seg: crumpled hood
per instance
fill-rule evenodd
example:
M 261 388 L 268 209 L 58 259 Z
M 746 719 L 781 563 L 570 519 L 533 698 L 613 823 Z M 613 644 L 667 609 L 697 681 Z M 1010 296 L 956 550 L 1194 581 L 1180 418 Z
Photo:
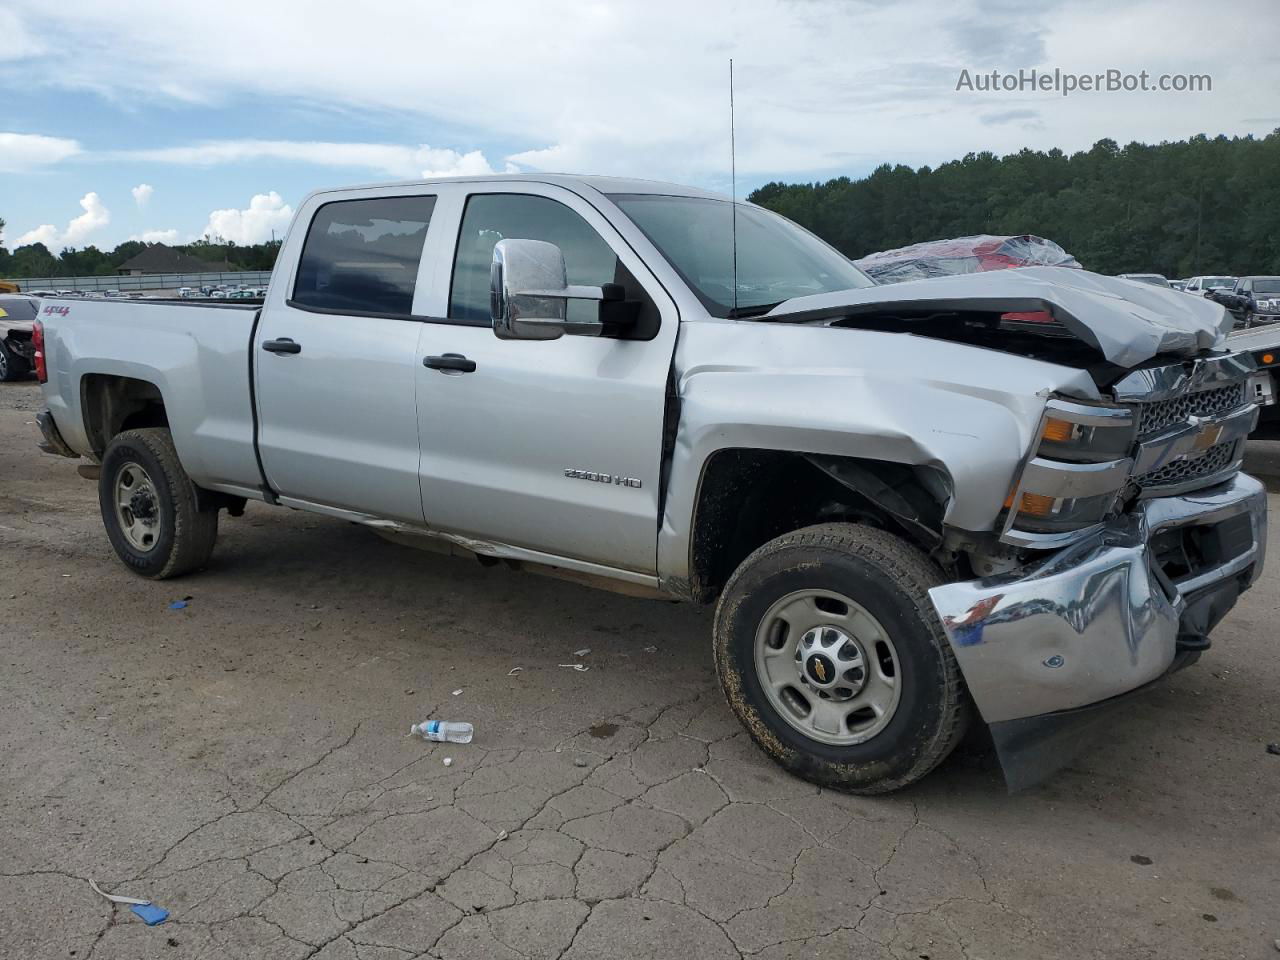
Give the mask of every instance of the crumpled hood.
M 1132 368 L 1158 354 L 1189 356 L 1221 346 L 1234 321 L 1220 304 L 1173 290 L 1085 271 L 1055 267 L 1027 267 L 904 282 L 795 298 L 777 305 L 766 318 L 796 321 L 828 319 L 894 310 L 974 310 L 996 312 L 1047 311 L 1074 335 L 1099 349 L 1109 362 Z

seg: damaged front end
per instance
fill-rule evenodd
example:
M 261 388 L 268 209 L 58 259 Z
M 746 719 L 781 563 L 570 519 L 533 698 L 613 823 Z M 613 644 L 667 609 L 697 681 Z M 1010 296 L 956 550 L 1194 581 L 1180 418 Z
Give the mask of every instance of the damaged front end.
M 1208 645 L 1208 634 L 1261 572 L 1265 549 L 1267 501 L 1263 485 L 1239 471 L 1245 440 L 1257 416 L 1244 388 L 1252 365 L 1243 357 L 1219 356 L 1132 371 L 1112 386 L 1108 405 L 1050 400 L 1041 422 L 1037 441 L 1010 494 L 998 531 L 1003 546 L 1020 552 L 1023 562 L 979 579 L 939 586 L 929 591 L 979 712 L 989 725 L 1011 790 L 1028 786 L 1067 763 L 1081 744 L 1080 727 L 1118 699 L 1193 661 Z

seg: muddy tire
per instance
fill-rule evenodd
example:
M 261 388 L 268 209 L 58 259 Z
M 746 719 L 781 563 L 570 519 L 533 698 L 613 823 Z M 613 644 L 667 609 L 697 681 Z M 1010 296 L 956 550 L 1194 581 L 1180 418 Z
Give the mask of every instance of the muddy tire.
M 0 382 L 8 382 L 23 379 L 28 375 L 30 369 L 25 359 L 15 353 L 4 343 L 0 341 Z
M 758 745 L 787 770 L 811 782 L 855 793 L 872 794 L 894 791 L 924 777 L 954 749 L 967 729 L 971 708 L 959 669 L 927 591 L 945 580 L 941 570 L 920 550 L 887 532 L 861 525 L 840 523 L 808 527 L 776 538 L 752 553 L 731 576 L 717 607 L 714 630 L 715 666 L 730 706 Z
M 156 580 L 179 576 L 205 566 L 211 554 L 217 537 L 218 511 L 197 508 L 196 489 L 181 466 L 168 429 L 146 428 L 125 431 L 114 437 L 104 452 L 99 480 L 99 501 L 104 524 L 111 543 L 121 561 L 137 574 Z

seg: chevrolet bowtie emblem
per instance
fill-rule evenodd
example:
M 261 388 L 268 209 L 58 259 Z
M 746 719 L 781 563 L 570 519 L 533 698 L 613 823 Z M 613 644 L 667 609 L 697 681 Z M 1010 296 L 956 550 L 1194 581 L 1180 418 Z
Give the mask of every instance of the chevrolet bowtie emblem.
M 819 681 L 824 683 L 827 681 L 825 664 L 820 660 L 815 660 L 814 665 L 814 671 L 817 676 Z
M 1199 427 L 1193 443 L 1193 449 L 1200 451 L 1205 450 L 1217 444 L 1224 428 L 1219 424 L 1200 421 L 1192 419 L 1193 426 Z

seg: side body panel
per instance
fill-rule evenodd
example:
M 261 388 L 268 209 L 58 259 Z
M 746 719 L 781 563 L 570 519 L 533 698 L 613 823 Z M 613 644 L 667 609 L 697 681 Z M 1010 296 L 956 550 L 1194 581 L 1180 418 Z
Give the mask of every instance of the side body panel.
M 475 362 L 476 370 L 466 374 L 417 366 L 421 461 L 422 506 L 428 526 L 451 535 L 505 544 L 651 576 L 655 571 L 666 388 L 679 322 L 675 304 L 628 243 L 617 232 L 595 203 L 561 186 L 527 182 L 453 184 L 440 190 L 428 252 L 437 272 L 430 283 L 420 282 L 423 312 L 442 320 L 422 324 L 421 356 L 457 353 Z M 500 340 L 489 327 L 447 321 L 455 242 L 468 196 L 482 193 L 530 194 L 554 200 L 576 213 L 606 242 L 656 304 L 661 317 L 659 331 L 650 341 L 568 336 L 548 341 Z
M 185 469 L 197 483 L 214 489 L 255 490 L 261 482 L 254 452 L 247 349 L 257 310 L 199 305 L 48 299 L 41 301 L 40 319 L 44 325 L 49 380 L 43 392 L 60 431 L 71 448 L 82 454 L 92 453 L 82 409 L 82 381 L 89 374 L 119 375 L 153 383 L 162 394 L 174 442 Z
M 434 194 L 438 191 L 417 184 L 369 189 L 329 191 L 311 196 L 301 205 L 282 248 L 253 347 L 261 458 L 269 483 L 286 504 L 302 506 L 313 504 L 419 524 L 423 521 L 418 481 L 419 454 L 416 407 L 416 371 L 420 364 L 417 347 L 423 324 L 415 319 L 321 313 L 299 309 L 290 303 L 308 227 L 318 207 L 335 201 Z M 297 355 L 264 351 L 265 341 L 292 338 L 302 349 Z M 425 255 L 419 266 L 417 291 L 430 271 Z M 433 214 L 427 232 L 428 239 L 440 227 Z

